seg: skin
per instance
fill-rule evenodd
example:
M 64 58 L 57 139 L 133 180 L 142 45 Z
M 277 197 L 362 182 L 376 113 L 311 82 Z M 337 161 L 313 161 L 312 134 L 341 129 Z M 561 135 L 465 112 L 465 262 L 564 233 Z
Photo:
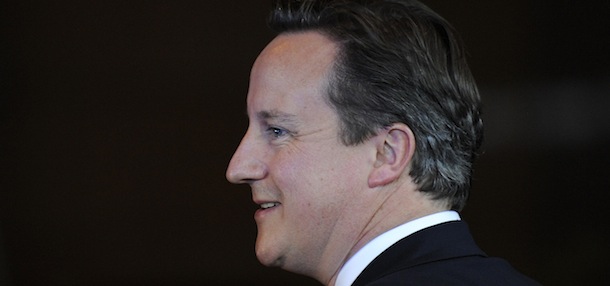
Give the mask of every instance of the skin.
M 273 203 L 274 207 L 258 210 L 255 215 L 258 231 L 255 254 L 261 263 L 312 277 L 327 285 L 332 285 L 340 268 L 346 260 L 371 239 L 388 230 L 409 220 L 442 210 L 438 205 L 421 194 L 408 175 L 408 167 L 415 149 L 413 133 L 406 125 L 397 123 L 362 143 L 355 146 L 346 146 L 341 142 L 339 119 L 334 109 L 325 102 L 324 93 L 337 51 L 337 45 L 317 31 L 280 34 L 261 52 L 252 69 L 247 100 L 249 127 L 227 169 L 227 179 L 234 184 L 250 184 L 254 203 L 259 204 Z

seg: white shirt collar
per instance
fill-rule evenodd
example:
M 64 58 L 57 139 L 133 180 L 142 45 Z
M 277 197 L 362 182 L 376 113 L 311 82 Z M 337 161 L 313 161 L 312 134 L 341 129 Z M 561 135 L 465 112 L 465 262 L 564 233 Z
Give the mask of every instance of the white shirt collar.
M 367 266 L 379 255 L 385 250 L 403 238 L 408 236 L 422 229 L 446 222 L 453 221 L 459 221 L 460 217 L 458 213 L 454 211 L 443 211 L 441 212 L 425 216 L 403 224 L 392 229 L 384 233 L 370 241 L 353 255 L 343 266 L 338 275 L 334 286 L 350 286 Z

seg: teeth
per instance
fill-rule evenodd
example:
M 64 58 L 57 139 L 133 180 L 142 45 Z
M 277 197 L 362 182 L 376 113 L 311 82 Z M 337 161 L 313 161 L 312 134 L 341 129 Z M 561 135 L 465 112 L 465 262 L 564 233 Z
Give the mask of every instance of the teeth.
M 263 209 L 266 209 L 274 207 L 280 204 L 276 202 L 271 202 L 269 203 L 264 203 L 259 206 Z

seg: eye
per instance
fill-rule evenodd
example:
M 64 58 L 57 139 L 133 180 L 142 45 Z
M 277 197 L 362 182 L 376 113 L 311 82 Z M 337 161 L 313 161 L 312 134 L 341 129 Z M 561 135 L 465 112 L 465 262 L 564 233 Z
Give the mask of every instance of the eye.
M 268 134 L 275 138 L 279 138 L 288 134 L 288 131 L 281 128 L 273 127 L 269 127 L 267 130 Z

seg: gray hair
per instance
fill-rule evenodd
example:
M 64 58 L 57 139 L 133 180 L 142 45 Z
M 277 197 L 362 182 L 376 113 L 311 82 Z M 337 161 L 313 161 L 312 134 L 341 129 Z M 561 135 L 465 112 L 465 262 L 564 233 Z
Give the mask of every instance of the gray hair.
M 363 0 L 359 1 L 325 0 L 294 0 L 290 1 L 277 1 L 276 7 L 271 14 L 269 24 L 278 33 L 312 30 L 322 32 L 338 44 L 339 50 L 328 88 L 328 101 L 340 116 L 342 141 L 347 145 L 359 144 L 377 133 L 380 129 L 399 122 L 408 125 L 415 135 L 416 149 L 412 163 L 410 173 L 419 190 L 438 200 L 446 200 L 451 209 L 461 210 L 466 202 L 471 183 L 472 166 L 482 139 L 483 128 L 478 90 L 467 64 L 461 42 L 450 24 L 430 9 L 417 1 L 399 0 Z

